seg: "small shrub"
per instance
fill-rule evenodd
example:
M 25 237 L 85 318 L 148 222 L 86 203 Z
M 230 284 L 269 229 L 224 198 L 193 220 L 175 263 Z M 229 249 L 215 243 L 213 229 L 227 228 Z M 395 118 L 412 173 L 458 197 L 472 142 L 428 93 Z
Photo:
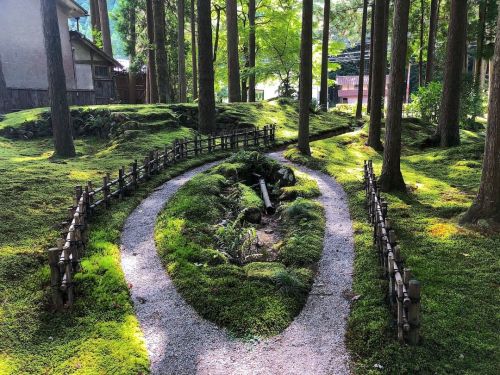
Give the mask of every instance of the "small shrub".
M 407 105 L 407 111 L 411 113 L 417 113 L 423 121 L 437 125 L 439 120 L 439 115 L 441 102 L 441 98 L 443 87 L 441 82 L 434 81 L 427 84 L 429 85 L 419 87 L 416 93 L 412 94 L 411 99 L 412 99 L 411 103 Z

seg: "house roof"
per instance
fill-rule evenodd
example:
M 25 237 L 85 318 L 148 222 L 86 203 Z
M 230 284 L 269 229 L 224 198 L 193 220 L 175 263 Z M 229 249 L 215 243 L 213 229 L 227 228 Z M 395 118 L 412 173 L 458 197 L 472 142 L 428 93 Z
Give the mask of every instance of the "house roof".
M 66 10 L 66 14 L 68 15 L 68 18 L 72 18 L 83 17 L 88 16 L 88 15 L 87 11 L 74 0 L 58 0 L 59 4 Z
M 109 62 L 109 64 L 117 68 L 124 68 L 117 60 L 110 56 L 79 32 L 75 31 L 70 31 L 70 35 L 71 41 L 78 41 L 91 50 L 96 53 L 100 56 L 105 60 Z
M 334 79 L 338 85 L 357 85 L 359 82 L 359 76 L 357 75 L 354 75 L 350 76 L 338 76 Z M 365 74 L 364 79 L 364 85 L 367 85 L 369 80 L 369 76 Z

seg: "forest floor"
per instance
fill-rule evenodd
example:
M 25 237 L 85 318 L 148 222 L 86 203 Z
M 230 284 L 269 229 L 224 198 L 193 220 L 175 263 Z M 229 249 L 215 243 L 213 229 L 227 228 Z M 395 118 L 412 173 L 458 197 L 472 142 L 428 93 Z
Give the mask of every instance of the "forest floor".
M 159 112 L 168 110 L 167 106 L 140 106 L 142 131 L 133 139 L 122 137 L 107 139 L 92 137 L 76 139 L 77 157 L 70 159 L 53 158 L 53 140 L 49 137 L 27 140 L 11 140 L 0 136 L 0 374 L 114 373 L 119 374 L 135 374 L 149 371 L 147 353 L 119 262 L 119 239 L 124 220 L 133 209 L 162 182 L 188 169 L 224 155 L 205 156 L 179 163 L 141 187 L 136 193 L 119 204 L 113 204 L 111 210 L 98 215 L 91 228 L 91 241 L 82 264 L 84 271 L 77 276 L 78 289 L 77 301 L 71 312 L 55 315 L 50 308 L 49 270 L 47 264 L 46 250 L 53 246 L 61 228 L 58 224 L 66 219 L 67 207 L 71 206 L 74 186 L 90 180 L 99 185 L 105 172 L 111 172 L 113 176 L 121 165 L 128 165 L 135 159 L 141 160 L 150 149 L 170 143 L 176 138 L 193 136 L 192 129 L 180 126 L 159 129 L 155 126 Z M 277 141 L 282 142 L 296 140 L 298 117 L 296 107 L 288 103 L 271 102 L 258 105 L 238 104 L 230 108 L 247 114 L 247 121 L 262 126 L 273 122 L 277 124 Z M 311 134 L 316 135 L 346 128 L 353 123 L 352 119 L 332 113 L 311 116 Z M 46 110 L 41 109 L 8 114 L 0 124 L 0 129 L 10 126 L 19 127 L 26 121 L 37 120 Z M 111 110 L 118 112 L 135 109 L 130 106 L 110 106 Z M 155 120 L 150 122 L 150 112 L 155 112 Z M 148 123 L 153 130 L 148 131 Z
M 470 206 L 479 186 L 484 145 L 484 132 L 461 131 L 462 145 L 451 149 L 430 148 L 421 151 L 417 145 L 434 131 L 433 127 L 415 122 L 404 121 L 402 170 L 408 189 L 408 193 L 384 194 L 389 203 L 389 216 L 397 234 L 405 262 L 422 285 L 422 343 L 416 347 L 400 346 L 395 337 L 396 330 L 385 299 L 387 284 L 381 277 L 377 256 L 372 245 L 372 231 L 367 221 L 363 183 L 363 160 L 373 159 L 376 175 L 380 173 L 382 156 L 366 146 L 367 128 L 312 143 L 312 158 L 301 157 L 295 148 L 285 152 L 288 158 L 329 174 L 342 184 L 349 197 L 351 216 L 354 223 L 356 254 L 353 292 L 361 297 L 353 304 L 349 320 L 348 341 L 354 364 L 354 372 L 358 374 L 498 374 L 498 307 L 500 303 L 498 287 L 500 236 L 486 221 L 476 226 L 459 226 L 458 217 Z

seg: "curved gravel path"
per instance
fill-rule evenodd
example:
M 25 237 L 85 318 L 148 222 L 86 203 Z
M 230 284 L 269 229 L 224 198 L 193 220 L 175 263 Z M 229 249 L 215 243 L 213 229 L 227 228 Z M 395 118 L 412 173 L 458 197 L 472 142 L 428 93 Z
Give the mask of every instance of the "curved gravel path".
M 326 228 L 323 253 L 312 290 L 302 311 L 285 331 L 278 335 L 261 341 L 243 342 L 230 337 L 227 331 L 200 317 L 179 295 L 159 259 L 154 242 L 154 228 L 157 215 L 165 204 L 180 187 L 195 175 L 218 163 L 210 163 L 185 173 L 165 183 L 139 205 L 126 221 L 122 234 L 121 261 L 127 282 L 132 285 L 131 291 L 136 313 L 145 337 L 153 374 L 187 375 L 192 374 L 298 374 L 302 375 L 311 374 L 349 374 L 349 356 L 345 346 L 346 322 L 350 306 L 349 298 L 351 287 L 354 251 L 353 232 L 345 193 L 339 184 L 325 174 L 295 165 L 317 181 L 322 194 L 319 200 L 326 210 Z M 271 153 L 271 157 L 283 163 L 289 163 L 278 153 Z

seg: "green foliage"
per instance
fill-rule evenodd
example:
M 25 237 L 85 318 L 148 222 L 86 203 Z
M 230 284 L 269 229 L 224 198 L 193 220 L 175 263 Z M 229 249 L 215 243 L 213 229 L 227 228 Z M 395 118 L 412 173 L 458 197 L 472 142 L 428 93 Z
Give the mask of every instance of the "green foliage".
M 441 82 L 434 81 L 427 84 L 429 85 L 419 87 L 416 93 L 411 95 L 411 102 L 407 107 L 408 112 L 418 113 L 424 122 L 437 125 L 439 121 L 440 108 L 441 104 L 441 98 L 443 87 Z
M 387 285 L 382 279 L 377 255 L 373 249 L 372 230 L 366 219 L 365 196 L 362 183 L 363 160 L 373 159 L 376 173 L 380 174 L 382 156 L 366 146 L 367 126 L 361 130 L 312 143 L 312 157 L 304 157 L 294 149 L 287 151 L 288 157 L 329 173 L 342 185 L 348 194 L 351 218 L 354 226 L 356 255 L 354 266 L 353 293 L 361 297 L 352 306 L 349 320 L 347 342 L 354 359 L 354 372 L 358 374 L 497 374 L 497 369 L 498 323 L 495 317 L 499 299 L 495 278 L 498 270 L 497 250 L 500 246 L 500 235 L 486 228 L 462 227 L 458 225 L 458 216 L 470 206 L 479 186 L 484 138 L 483 131 L 473 132 L 461 129 L 462 145 L 451 149 L 432 149 L 420 150 L 414 143 L 415 139 L 423 139 L 432 131 L 424 124 L 404 121 L 403 126 L 402 171 L 408 186 L 409 193 L 383 194 L 389 203 L 389 216 L 396 231 L 405 263 L 422 285 L 422 343 L 410 349 L 396 341 L 394 324 L 385 298 Z M 375 363 L 384 366 L 382 370 L 374 369 Z
M 473 75 L 467 75 L 462 82 L 460 109 L 460 124 L 465 128 L 470 129 L 474 129 L 477 127 L 476 122 L 476 118 L 483 115 L 483 109 L 486 99 L 484 94 L 473 80 Z
M 269 336 L 282 331 L 301 310 L 312 283 L 314 265 L 320 258 L 323 242 L 324 220 L 322 207 L 318 203 L 301 199 L 300 203 L 286 203 L 283 209 L 283 242 L 276 245 L 280 255 L 284 254 L 289 264 L 256 262 L 244 264 L 256 239 L 256 227 L 244 222 L 241 217 L 246 209 L 257 207 L 262 210 L 262 201 L 250 187 L 236 180 L 244 181 L 254 169 L 269 176 L 280 168 L 279 164 L 255 152 L 240 152 L 220 165 L 192 179 L 178 191 L 159 216 L 155 234 L 159 252 L 177 288 L 186 300 L 205 318 L 227 328 L 237 336 Z M 319 189 L 303 175 L 298 183 L 308 185 L 297 189 L 305 191 Z M 302 242 L 296 241 L 299 237 L 308 242 L 305 256 Z M 203 209 L 212 212 L 200 219 Z M 219 172 L 228 172 L 226 178 Z

